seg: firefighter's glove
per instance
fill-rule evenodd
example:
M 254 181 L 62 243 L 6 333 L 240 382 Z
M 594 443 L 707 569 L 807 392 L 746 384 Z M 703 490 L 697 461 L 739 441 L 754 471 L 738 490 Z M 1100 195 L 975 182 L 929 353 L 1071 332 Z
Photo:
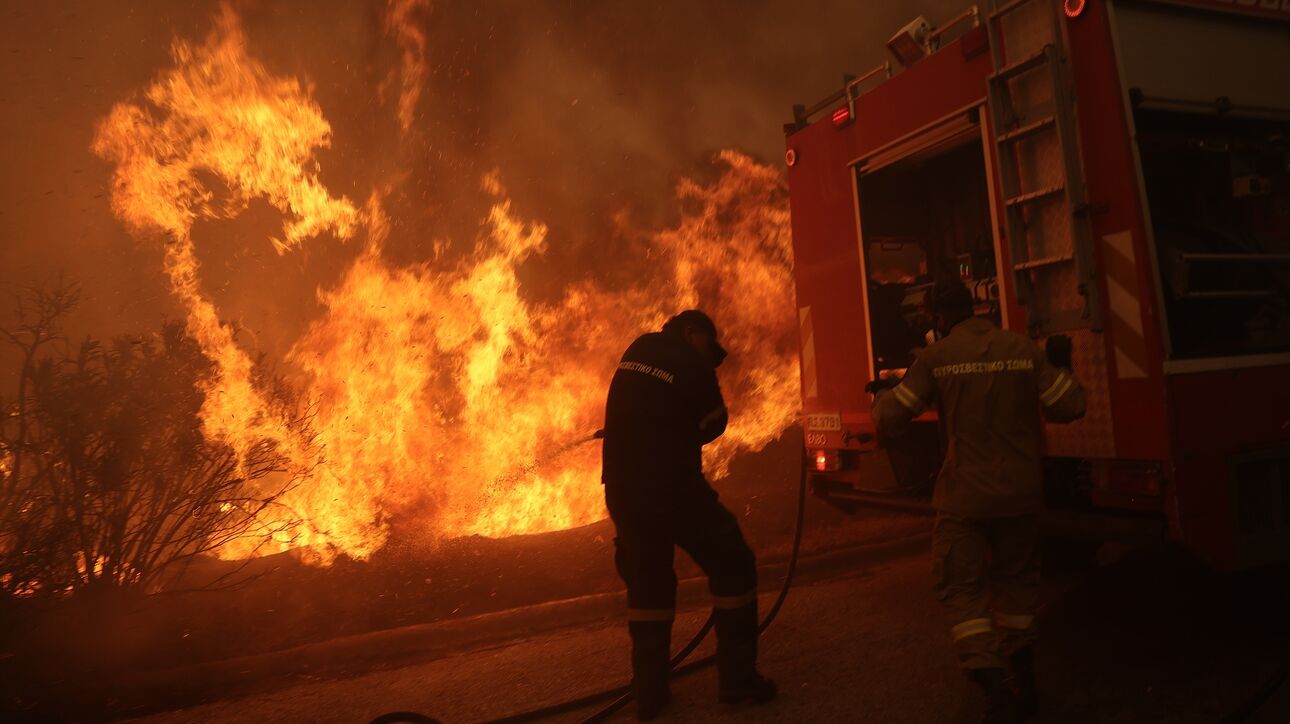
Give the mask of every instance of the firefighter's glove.
M 900 380 L 891 377 L 885 378 L 878 378 L 866 384 L 864 390 L 873 396 L 882 391 L 894 388 L 899 385 Z
M 1073 353 L 1073 347 L 1071 338 L 1063 334 L 1057 334 L 1049 337 L 1046 342 L 1045 349 L 1048 362 L 1054 366 L 1068 371 L 1073 369 L 1072 357 Z

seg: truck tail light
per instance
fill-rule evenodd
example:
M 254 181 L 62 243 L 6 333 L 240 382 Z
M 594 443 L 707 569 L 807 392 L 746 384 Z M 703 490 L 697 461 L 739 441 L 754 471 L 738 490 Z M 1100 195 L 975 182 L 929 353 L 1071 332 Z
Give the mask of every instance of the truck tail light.
M 832 472 L 841 469 L 841 461 L 840 456 L 837 451 L 833 451 L 821 449 L 812 451 L 812 464 L 814 469 L 819 472 Z

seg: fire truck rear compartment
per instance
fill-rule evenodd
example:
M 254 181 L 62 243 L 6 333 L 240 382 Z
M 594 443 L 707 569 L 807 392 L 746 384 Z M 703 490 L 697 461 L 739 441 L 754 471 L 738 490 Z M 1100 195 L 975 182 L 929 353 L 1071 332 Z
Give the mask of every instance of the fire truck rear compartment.
M 993 237 L 985 163 L 977 125 L 966 124 L 957 136 L 873 170 L 866 163 L 858 166 L 856 183 L 867 292 L 873 375 L 899 374 L 910 365 L 917 350 L 926 344 L 932 322 L 923 309 L 924 298 L 936 279 L 961 278 L 976 295 L 981 313 L 997 315 L 997 291 Z M 909 434 L 883 442 L 879 451 L 841 451 L 838 470 L 813 476 L 815 493 L 845 508 L 857 503 L 902 508 L 902 500 L 922 500 L 914 506 L 927 506 L 942 457 L 942 445 L 933 415 L 916 422 Z
M 980 137 L 971 132 L 952 145 L 918 153 L 874 171 L 858 171 L 857 183 L 860 223 L 865 264 L 874 369 L 881 372 L 908 368 L 915 350 L 924 345 L 932 322 L 922 310 L 924 297 L 936 279 L 961 278 L 978 298 L 980 312 L 993 315 L 998 322 L 996 268 L 985 164 Z

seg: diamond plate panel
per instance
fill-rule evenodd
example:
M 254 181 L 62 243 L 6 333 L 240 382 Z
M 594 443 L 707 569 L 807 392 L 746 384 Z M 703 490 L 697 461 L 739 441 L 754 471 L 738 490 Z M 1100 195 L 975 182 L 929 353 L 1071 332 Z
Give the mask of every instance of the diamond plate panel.
M 1079 282 L 1077 269 L 1073 263 L 1066 263 L 1036 270 L 1033 274 L 1035 285 L 1035 298 L 1041 316 L 1052 325 L 1049 329 L 1056 331 L 1066 331 L 1087 326 L 1084 316 L 1086 300 L 1078 291 Z
M 1052 43 L 1053 23 L 1050 9 L 1045 7 L 1041 2 L 1033 2 L 1018 8 L 1005 15 L 1000 23 L 1007 56 L 1010 63 L 1038 52 L 1047 44 Z M 1044 0 L 1049 3 L 1056 0 Z
M 1016 124 L 1021 125 L 1052 115 L 1055 109 L 1055 104 L 1049 70 L 1046 65 L 1041 65 L 1007 81 L 1010 103 Z
M 1059 136 L 1054 132 L 1046 132 L 1015 143 L 1015 153 L 1021 192 L 1026 193 L 1065 184 L 1064 161 Z
M 1086 391 L 1088 400 L 1086 416 L 1081 420 L 1068 425 L 1046 424 L 1047 444 L 1046 455 L 1062 457 L 1097 458 L 1116 458 L 1113 420 L 1106 360 L 1105 339 L 1102 333 L 1085 330 L 1066 332 L 1072 338 L 1074 375 Z
M 1026 235 L 1031 260 L 1067 255 L 1071 255 L 1073 249 L 1071 221 L 1068 207 L 1063 197 L 1055 196 L 1031 204 L 1025 209 Z

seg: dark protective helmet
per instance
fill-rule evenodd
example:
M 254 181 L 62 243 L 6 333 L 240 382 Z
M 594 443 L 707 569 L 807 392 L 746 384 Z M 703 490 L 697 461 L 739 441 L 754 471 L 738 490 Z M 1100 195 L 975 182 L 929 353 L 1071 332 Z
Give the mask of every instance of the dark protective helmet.
M 690 309 L 682 312 L 670 318 L 663 326 L 663 331 L 680 333 L 689 328 L 695 328 L 711 335 L 712 341 L 712 352 L 715 365 L 719 366 L 724 359 L 728 356 L 728 352 L 718 343 L 718 334 L 714 321 L 705 313 L 696 309 Z
M 948 318 L 972 316 L 974 309 L 974 299 L 972 294 L 960 279 L 954 278 L 938 280 L 934 285 L 927 298 L 927 305 L 930 312 Z

